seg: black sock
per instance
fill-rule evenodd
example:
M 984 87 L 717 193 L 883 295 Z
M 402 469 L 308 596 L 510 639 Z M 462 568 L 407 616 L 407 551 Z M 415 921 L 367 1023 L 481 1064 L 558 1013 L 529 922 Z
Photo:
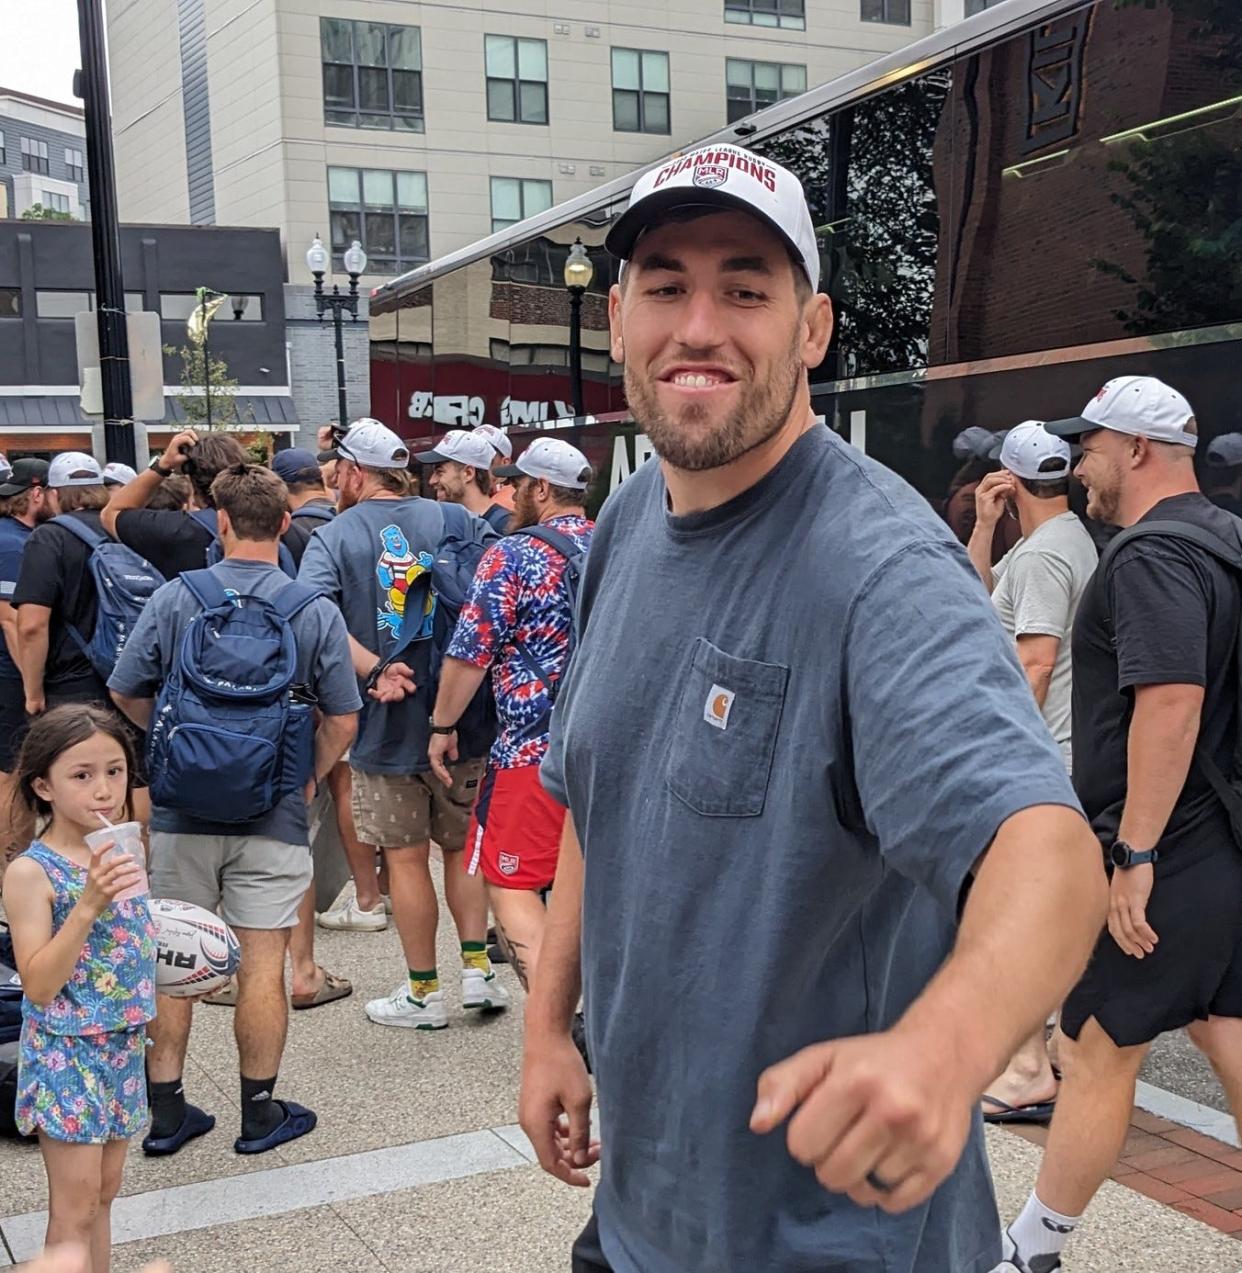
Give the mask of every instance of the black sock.
M 242 1126 L 242 1138 L 248 1140 L 261 1138 L 275 1129 L 285 1117 L 284 1108 L 273 1098 L 276 1076 L 266 1079 L 248 1079 L 242 1075 L 241 1080 Z
M 157 1138 L 166 1138 L 177 1132 L 185 1118 L 186 1106 L 182 1078 L 168 1082 L 148 1082 L 149 1103 L 152 1117 L 150 1135 Z

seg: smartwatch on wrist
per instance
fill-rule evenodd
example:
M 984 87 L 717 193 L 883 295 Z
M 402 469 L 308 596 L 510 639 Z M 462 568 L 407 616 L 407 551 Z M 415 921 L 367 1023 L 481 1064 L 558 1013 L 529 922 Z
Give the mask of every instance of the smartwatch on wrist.
M 1154 864 L 1159 858 L 1158 850 L 1139 851 L 1135 850 L 1123 840 L 1118 839 L 1114 841 L 1109 851 L 1109 859 L 1116 868 L 1124 870 L 1143 865 Z
M 162 465 L 160 456 L 155 456 L 148 467 L 152 471 L 156 472 L 161 478 L 167 478 L 173 476 L 174 470 L 167 468 Z
M 429 718 L 429 728 L 432 735 L 450 735 L 456 732 L 456 725 L 444 726 L 436 725 L 434 715 Z

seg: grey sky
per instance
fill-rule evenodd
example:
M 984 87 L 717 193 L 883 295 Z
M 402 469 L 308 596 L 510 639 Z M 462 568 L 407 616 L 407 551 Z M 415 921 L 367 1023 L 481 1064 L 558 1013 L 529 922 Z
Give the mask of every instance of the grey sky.
M 72 77 L 80 62 L 76 1 L 72 0 L 0 0 L 0 29 L 5 33 L 0 42 L 0 86 L 20 90 L 61 102 L 77 104 L 72 95 Z

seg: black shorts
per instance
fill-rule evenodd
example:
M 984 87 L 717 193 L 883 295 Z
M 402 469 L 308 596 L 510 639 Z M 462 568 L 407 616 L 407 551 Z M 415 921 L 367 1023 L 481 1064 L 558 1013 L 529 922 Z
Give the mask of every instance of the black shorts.
M 598 1224 L 593 1213 L 587 1225 L 574 1244 L 571 1253 L 571 1273 L 612 1273 L 611 1267 L 607 1262 L 603 1254 L 599 1239 Z
M 1147 910 L 1147 919 L 1159 938 L 1153 953 L 1139 960 L 1123 953 L 1107 930 L 1103 932 L 1086 973 L 1067 999 L 1062 1012 L 1061 1028 L 1073 1040 L 1092 1016 L 1118 1047 L 1141 1045 L 1210 1015 L 1242 1019 L 1242 853 L 1229 842 L 1181 869 L 1165 875 L 1157 863 L 1157 878 Z
M 17 678 L 0 678 L 0 771 L 11 774 L 16 766 L 17 757 L 27 726 L 25 711 L 25 695 L 22 681 Z

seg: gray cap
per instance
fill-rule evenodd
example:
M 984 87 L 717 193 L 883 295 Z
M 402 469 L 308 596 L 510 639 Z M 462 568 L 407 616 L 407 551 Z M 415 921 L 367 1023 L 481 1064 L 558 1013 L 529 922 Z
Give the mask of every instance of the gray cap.
M 1214 468 L 1228 468 L 1242 466 L 1242 433 L 1234 432 L 1221 435 L 1211 441 L 1207 448 L 1206 461 L 1208 466 Z
M 989 430 L 980 426 L 970 426 L 956 434 L 952 446 L 954 455 L 958 460 L 977 459 L 988 459 L 996 436 Z M 999 453 L 999 443 L 997 443 L 997 453 Z
M 546 480 L 557 486 L 572 489 L 585 490 L 590 482 L 591 468 L 588 459 L 579 449 L 560 439 L 552 438 L 541 438 L 533 442 L 512 465 L 495 468 L 495 476 L 509 478 L 524 476 Z

